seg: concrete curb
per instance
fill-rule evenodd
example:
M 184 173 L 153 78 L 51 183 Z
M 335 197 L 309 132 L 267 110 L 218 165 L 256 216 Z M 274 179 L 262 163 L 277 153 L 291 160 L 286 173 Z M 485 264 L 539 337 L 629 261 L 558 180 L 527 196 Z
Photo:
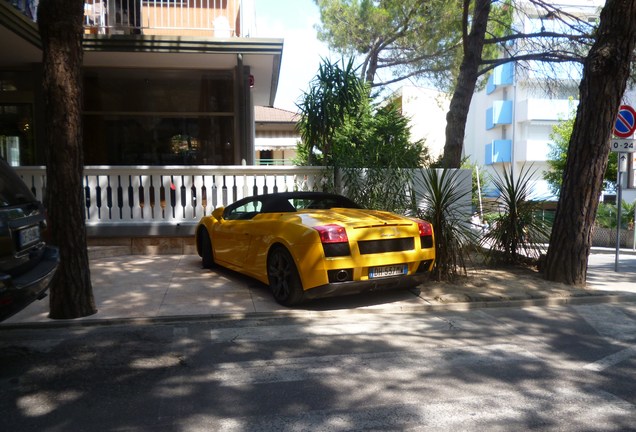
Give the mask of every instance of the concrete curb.
M 636 302 L 636 294 L 618 294 L 602 295 L 590 294 L 580 296 L 536 298 L 532 299 L 480 301 L 430 304 L 413 306 L 401 306 L 395 309 L 351 309 L 331 310 L 291 309 L 287 311 L 242 313 L 182 315 L 129 318 L 67 320 L 6 324 L 0 325 L 0 332 L 10 330 L 99 327 L 112 326 L 136 326 L 205 321 L 228 321 L 246 319 L 258 319 L 306 317 L 331 317 L 342 314 L 411 314 L 417 312 L 437 312 L 468 311 L 480 309 L 547 307 L 588 304 L 605 304 L 629 302 Z

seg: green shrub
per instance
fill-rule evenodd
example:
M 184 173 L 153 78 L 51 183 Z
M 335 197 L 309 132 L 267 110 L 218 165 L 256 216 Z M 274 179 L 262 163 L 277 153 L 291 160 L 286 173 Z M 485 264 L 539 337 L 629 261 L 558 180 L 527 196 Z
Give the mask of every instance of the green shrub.
M 525 262 L 529 259 L 538 259 L 543 251 L 543 246 L 550 238 L 550 224 L 541 216 L 540 202 L 527 199 L 531 196 L 531 180 L 536 170 L 526 169 L 524 164 L 517 178 L 514 174 L 513 168 L 503 170 L 502 174 L 495 173 L 491 180 L 500 193 L 495 203 L 496 208 L 490 210 L 491 215 L 490 226 L 481 238 L 481 245 L 490 251 L 489 256 L 492 261 L 512 264 Z
M 426 191 L 416 210 L 418 217 L 426 220 L 433 224 L 435 238 L 436 258 L 432 276 L 438 280 L 452 280 L 461 274 L 466 274 L 466 264 L 469 257 L 470 246 L 476 244 L 476 235 L 468 219 L 468 209 L 465 204 L 471 192 L 471 187 L 463 187 L 459 178 L 460 170 L 437 169 L 421 170 L 414 180 Z

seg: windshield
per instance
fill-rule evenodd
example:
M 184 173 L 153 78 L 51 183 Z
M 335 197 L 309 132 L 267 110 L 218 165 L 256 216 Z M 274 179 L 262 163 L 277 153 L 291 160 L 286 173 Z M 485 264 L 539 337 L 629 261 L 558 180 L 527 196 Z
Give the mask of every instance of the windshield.
M 36 201 L 35 197 L 21 179 L 9 165 L 4 160 L 0 159 L 0 207 L 6 207 L 18 205 L 30 202 Z

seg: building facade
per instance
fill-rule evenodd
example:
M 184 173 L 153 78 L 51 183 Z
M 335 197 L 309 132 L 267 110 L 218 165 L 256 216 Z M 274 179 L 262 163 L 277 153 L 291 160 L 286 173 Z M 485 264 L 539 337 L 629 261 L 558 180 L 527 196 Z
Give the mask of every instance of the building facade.
M 255 144 L 256 158 L 255 163 L 258 165 L 293 165 L 297 152 L 297 145 L 301 138 L 296 126 L 301 118 L 299 114 L 289 111 L 271 107 L 255 106 Z
M 432 158 L 436 159 L 443 154 L 445 142 L 445 132 L 446 116 L 449 108 L 450 100 L 450 95 L 435 89 L 419 87 L 411 85 L 406 85 L 397 90 L 390 98 L 399 108 L 402 115 L 408 119 L 409 123 L 412 141 L 423 141 Z
M 254 105 L 273 105 L 277 86 L 283 45 L 282 39 L 252 38 L 253 16 L 249 0 L 190 0 L 169 2 L 152 0 L 115 0 L 107 2 L 87 0 L 85 6 L 84 65 L 84 112 L 83 119 L 85 164 L 89 166 L 142 165 L 146 166 L 201 165 L 237 165 L 254 163 Z M 0 151 L 13 166 L 39 166 L 45 163 L 43 143 L 43 109 L 40 92 L 41 80 L 41 44 L 35 20 L 37 3 L 30 0 L 0 0 Z
M 464 151 L 471 162 L 492 171 L 500 171 L 511 166 L 517 174 L 524 167 L 535 171 L 532 188 L 534 192 L 534 199 L 552 201 L 558 198 L 551 193 L 547 183 L 543 178 L 543 172 L 549 170 L 548 164 L 553 128 L 559 121 L 567 119 L 576 108 L 578 91 L 577 86 L 565 86 L 560 88 L 561 94 L 547 93 L 540 83 L 519 79 L 514 62 L 497 67 L 489 79 L 487 87 L 473 96 L 467 124 Z M 493 190 L 485 190 L 486 195 L 496 196 L 497 192 Z

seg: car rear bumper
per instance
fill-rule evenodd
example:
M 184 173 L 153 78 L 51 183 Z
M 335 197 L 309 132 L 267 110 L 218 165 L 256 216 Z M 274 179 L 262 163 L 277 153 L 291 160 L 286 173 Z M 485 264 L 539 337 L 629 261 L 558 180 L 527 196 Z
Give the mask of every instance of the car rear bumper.
M 395 290 L 412 288 L 425 281 L 429 278 L 430 273 L 417 273 L 412 275 L 403 275 L 358 281 L 336 282 L 315 287 L 305 291 L 304 294 L 305 299 L 309 300 L 327 297 L 358 294 L 368 292 Z
M 59 252 L 56 247 L 46 246 L 42 258 L 37 266 L 25 273 L 15 277 L 4 275 L 4 279 L 0 284 L 0 321 L 4 320 L 16 313 L 37 299 L 41 299 L 46 296 L 46 292 L 56 271 L 59 261 Z

